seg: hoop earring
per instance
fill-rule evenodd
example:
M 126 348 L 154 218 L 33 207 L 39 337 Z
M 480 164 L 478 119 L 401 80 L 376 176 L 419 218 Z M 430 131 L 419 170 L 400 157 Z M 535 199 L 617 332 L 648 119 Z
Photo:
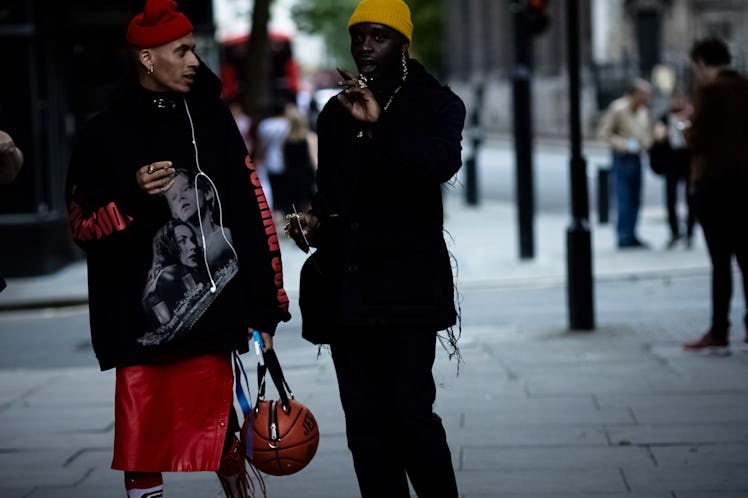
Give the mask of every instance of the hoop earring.
M 407 59 L 407 49 L 404 49 L 402 53 L 401 64 L 402 62 L 402 81 L 406 81 L 407 79 L 408 74 Z

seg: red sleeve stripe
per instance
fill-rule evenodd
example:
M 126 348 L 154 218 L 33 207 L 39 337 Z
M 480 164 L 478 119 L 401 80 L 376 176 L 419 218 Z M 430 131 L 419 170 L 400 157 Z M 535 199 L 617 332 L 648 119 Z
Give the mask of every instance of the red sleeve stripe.
M 274 272 L 274 283 L 277 290 L 277 295 L 278 307 L 284 314 L 288 314 L 289 304 L 289 299 L 283 287 L 283 273 L 279 242 L 271 211 L 255 168 L 248 154 L 245 158 L 245 165 L 250 171 L 250 179 L 258 205 L 265 230 L 269 251 L 274 254 L 271 261 L 272 268 Z
M 85 214 L 78 202 L 72 201 L 69 207 L 70 222 L 73 236 L 75 240 L 83 242 L 93 240 L 98 240 L 115 232 L 124 230 L 133 219 L 129 216 L 123 216 L 118 206 L 113 201 L 89 214 Z

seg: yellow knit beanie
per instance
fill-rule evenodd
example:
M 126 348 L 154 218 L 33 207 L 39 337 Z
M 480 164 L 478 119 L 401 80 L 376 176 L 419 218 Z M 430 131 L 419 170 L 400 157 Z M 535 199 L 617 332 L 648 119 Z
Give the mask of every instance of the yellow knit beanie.
M 358 5 L 351 17 L 348 24 L 349 27 L 356 24 L 365 22 L 381 24 L 389 27 L 403 34 L 410 42 L 412 38 L 413 27 L 409 6 L 402 0 L 363 0 Z

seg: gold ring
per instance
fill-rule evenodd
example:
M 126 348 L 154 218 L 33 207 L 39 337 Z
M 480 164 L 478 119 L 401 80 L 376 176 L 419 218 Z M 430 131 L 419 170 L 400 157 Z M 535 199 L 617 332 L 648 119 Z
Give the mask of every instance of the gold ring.
M 363 89 L 368 87 L 367 81 L 367 77 L 362 74 L 358 77 L 357 81 L 359 88 Z
M 152 174 L 154 172 L 154 168 L 153 168 L 152 164 L 148 166 L 148 174 Z

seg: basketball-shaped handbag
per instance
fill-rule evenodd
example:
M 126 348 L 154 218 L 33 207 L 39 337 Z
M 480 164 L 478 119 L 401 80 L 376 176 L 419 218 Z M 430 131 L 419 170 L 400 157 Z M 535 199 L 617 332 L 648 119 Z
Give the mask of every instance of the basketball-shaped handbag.
M 296 400 L 284 376 L 275 352 L 271 349 L 264 353 L 264 364 L 258 365 L 258 393 L 255 405 L 253 427 L 251 438 L 252 450 L 252 464 L 259 470 L 267 474 L 278 476 L 293 474 L 304 468 L 314 457 L 319 443 L 319 432 L 316 420 L 308 408 Z M 265 400 L 265 375 L 268 370 L 281 399 L 275 400 Z

